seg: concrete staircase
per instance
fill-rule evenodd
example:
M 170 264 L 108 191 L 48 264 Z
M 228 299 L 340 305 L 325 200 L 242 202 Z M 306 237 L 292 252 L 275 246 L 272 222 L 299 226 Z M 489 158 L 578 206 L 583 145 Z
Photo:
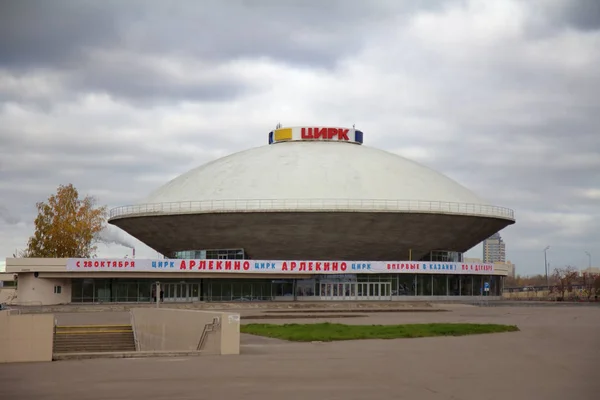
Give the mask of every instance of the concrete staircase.
M 76 353 L 91 353 L 114 352 L 136 352 L 133 330 L 131 325 L 87 325 L 85 326 L 56 326 L 54 337 L 53 350 L 53 354 Z

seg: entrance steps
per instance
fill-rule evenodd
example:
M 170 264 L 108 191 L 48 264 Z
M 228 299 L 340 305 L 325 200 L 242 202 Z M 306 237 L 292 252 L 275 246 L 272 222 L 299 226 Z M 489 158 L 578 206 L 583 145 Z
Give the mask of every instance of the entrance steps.
M 86 325 L 84 326 L 56 326 L 54 336 L 53 353 L 56 355 L 67 353 L 91 353 L 114 352 L 135 352 L 136 348 L 132 325 Z
M 71 353 L 55 353 L 53 356 L 53 361 L 75 360 L 92 359 L 123 358 L 148 358 L 150 357 L 155 358 L 166 357 L 170 358 L 179 357 L 191 357 L 200 356 L 202 352 L 200 351 L 159 351 L 143 352 L 127 351 L 125 352 L 89 352 L 83 353 L 79 352 Z

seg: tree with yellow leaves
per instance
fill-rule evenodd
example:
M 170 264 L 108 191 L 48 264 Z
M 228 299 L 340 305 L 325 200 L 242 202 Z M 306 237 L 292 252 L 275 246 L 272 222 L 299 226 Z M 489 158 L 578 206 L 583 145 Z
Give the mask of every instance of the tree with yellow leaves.
M 35 234 L 29 238 L 27 249 L 18 255 L 22 257 L 70 258 L 86 258 L 94 256 L 99 233 L 104 229 L 106 218 L 106 206 L 97 207 L 95 198 L 89 195 L 80 200 L 78 190 L 72 185 L 59 185 L 56 193 L 50 196 L 47 202 L 40 202 L 36 204 L 38 215 L 35 220 Z

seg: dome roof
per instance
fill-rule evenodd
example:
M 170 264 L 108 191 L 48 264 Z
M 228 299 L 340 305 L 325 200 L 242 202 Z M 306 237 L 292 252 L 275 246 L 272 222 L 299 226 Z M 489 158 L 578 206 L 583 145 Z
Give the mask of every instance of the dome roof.
M 436 213 L 468 215 L 506 219 L 514 222 L 514 211 L 490 205 L 463 186 L 436 171 L 397 155 L 354 143 L 310 140 L 281 142 L 240 152 L 216 160 L 196 168 L 174 179 L 158 189 L 136 205 L 118 207 L 111 210 L 109 220 L 146 215 L 161 215 L 222 212 L 247 212 L 356 211 Z
M 411 200 L 477 204 L 487 204 L 483 200 L 461 185 L 436 171 L 397 155 L 373 148 L 349 143 L 308 141 L 273 144 L 244 151 L 221 158 L 196 168 L 174 179 L 161 187 L 140 203 L 157 203 L 213 200 L 254 199 L 294 199 Z
M 514 222 L 513 210 L 490 205 L 461 185 L 431 169 L 396 155 L 361 145 L 354 131 L 336 128 L 313 128 L 312 132 L 301 127 L 297 130 L 284 128 L 273 131 L 272 144 L 244 151 L 213 161 L 190 171 L 165 184 L 137 205 L 118 207 L 110 211 L 109 221 L 164 254 L 191 249 L 243 248 L 256 259 L 334 259 L 359 259 L 393 260 L 410 254 L 419 257 L 436 248 L 462 252 Z

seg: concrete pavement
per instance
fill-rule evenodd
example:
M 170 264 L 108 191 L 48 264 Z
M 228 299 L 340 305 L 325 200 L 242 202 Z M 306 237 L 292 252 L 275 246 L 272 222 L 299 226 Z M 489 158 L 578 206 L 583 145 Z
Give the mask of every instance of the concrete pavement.
M 600 307 L 480 307 L 449 305 L 450 313 L 394 313 L 372 314 L 364 318 L 348 318 L 339 321 L 346 324 L 363 323 L 480 322 L 517 324 L 521 332 L 463 337 L 354 341 L 330 343 L 290 343 L 279 340 L 242 335 L 242 356 L 211 356 L 150 359 L 118 359 L 69 361 L 50 363 L 0 365 L 0 384 L 3 398 L 14 400 L 35 398 L 68 400 L 103 399 L 194 399 L 237 398 L 246 400 L 293 399 L 408 399 L 415 400 L 442 399 L 485 400 L 507 399 L 548 400 L 571 398 L 581 400 L 595 400 L 600 390 Z

